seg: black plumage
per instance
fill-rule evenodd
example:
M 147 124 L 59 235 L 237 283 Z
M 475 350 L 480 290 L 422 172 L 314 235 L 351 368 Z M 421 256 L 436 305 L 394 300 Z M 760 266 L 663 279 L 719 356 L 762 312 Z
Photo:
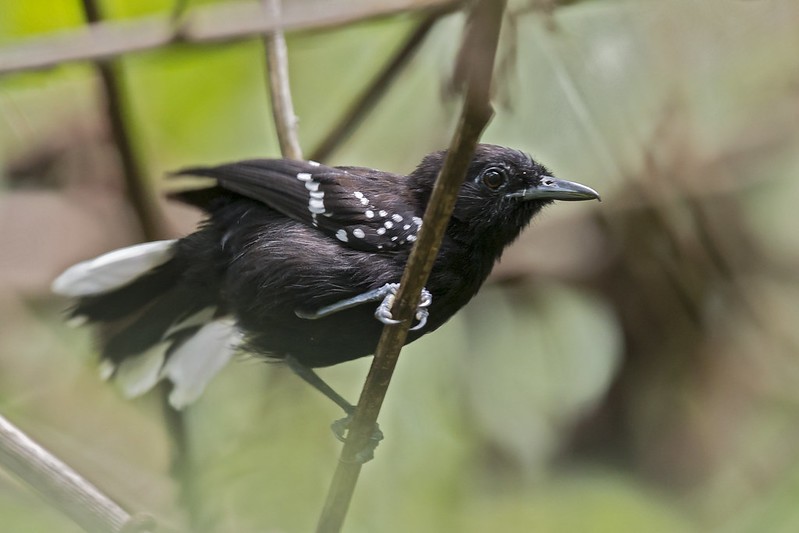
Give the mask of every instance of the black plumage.
M 246 350 L 278 359 L 290 356 L 303 367 L 324 367 L 373 353 L 383 325 L 373 317 L 380 300 L 342 309 L 315 319 L 306 318 L 320 310 L 362 295 L 400 279 L 446 152 L 429 154 L 409 176 L 356 167 L 330 167 L 311 162 L 272 159 L 254 160 L 207 168 L 190 168 L 177 174 L 214 178 L 213 187 L 176 194 L 175 198 L 203 209 L 209 217 L 196 232 L 169 245 L 168 254 L 160 264 L 118 287 L 107 290 L 66 293 L 80 297 L 72 313 L 102 326 L 102 357 L 117 364 L 162 342 L 168 355 L 209 321 L 232 316 Z M 587 187 L 553 178 L 547 169 L 522 152 L 493 145 L 480 145 L 474 155 L 426 288 L 433 297 L 423 327 L 409 333 L 409 342 L 438 328 L 474 296 L 505 249 L 544 206 L 555 200 L 584 200 L 599 197 Z

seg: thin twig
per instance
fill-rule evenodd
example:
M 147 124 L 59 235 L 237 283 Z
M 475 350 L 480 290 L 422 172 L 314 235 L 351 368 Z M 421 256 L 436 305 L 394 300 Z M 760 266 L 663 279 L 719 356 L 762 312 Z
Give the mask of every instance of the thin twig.
M 330 156 L 355 130 L 365 117 L 381 99 L 396 78 L 410 61 L 432 28 L 439 19 L 455 10 L 456 4 L 451 4 L 434 10 L 425 17 L 410 34 L 402 45 L 353 105 L 348 109 L 340 120 L 319 144 L 311 155 L 311 159 L 319 161 L 326 161 Z
M 193 8 L 181 18 L 181 22 L 176 28 L 172 17 L 143 17 L 135 20 L 109 21 L 92 25 L 90 29 L 82 28 L 29 39 L 25 42 L 0 48 L 0 74 L 49 68 L 73 61 L 95 61 L 109 59 L 120 55 L 160 48 L 175 42 L 200 43 L 234 41 L 245 39 L 279 30 L 292 31 L 332 28 L 370 19 L 389 16 L 406 11 L 428 9 L 450 4 L 457 4 L 459 0 L 384 0 L 375 3 L 361 2 L 351 5 L 346 2 L 316 2 L 310 10 L 306 2 L 288 2 L 280 22 L 269 18 L 259 4 L 248 2 L 224 3 Z
M 95 533 L 124 532 L 130 533 L 150 531 L 154 529 L 153 518 L 142 515 L 132 516 L 97 488 L 64 463 L 36 443 L 6 419 L 0 415 L 0 464 L 30 486 L 54 507 L 67 516 L 87 532 Z
M 356 455 L 365 448 L 371 436 L 401 349 L 406 339 L 409 326 L 419 301 L 421 290 L 426 282 L 436 257 L 459 191 L 480 135 L 493 114 L 489 100 L 491 79 L 505 0 L 478 0 L 470 13 L 462 46 L 469 49 L 474 55 L 460 54 L 459 59 L 469 64 L 464 75 L 465 97 L 459 124 L 455 132 L 443 167 L 436 181 L 424 218 L 424 222 L 417 242 L 410 255 L 392 311 L 393 315 L 403 322 L 384 328 L 345 443 L 317 527 L 319 533 L 340 532 L 361 468 Z
M 297 130 L 297 119 L 293 106 L 289 80 L 287 47 L 282 29 L 277 29 L 264 37 L 267 56 L 267 67 L 272 111 L 282 156 L 289 159 L 302 160 L 302 155 Z M 262 4 L 270 19 L 279 23 L 282 17 L 281 10 L 281 0 L 262 0 Z

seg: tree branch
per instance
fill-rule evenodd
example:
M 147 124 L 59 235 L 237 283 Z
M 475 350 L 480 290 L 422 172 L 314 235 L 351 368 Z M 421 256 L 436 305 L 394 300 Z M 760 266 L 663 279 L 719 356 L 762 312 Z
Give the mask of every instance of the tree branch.
M 317 533 L 339 532 L 343 524 L 362 465 L 357 460 L 357 454 L 365 448 L 371 436 L 401 349 L 405 342 L 409 326 L 419 301 L 421 291 L 429 276 L 479 137 L 493 114 L 489 100 L 491 80 L 505 0 L 478 0 L 470 13 L 459 58 L 465 89 L 465 96 L 460 121 L 452 139 L 444 165 L 436 181 L 419 236 L 409 258 L 392 311 L 393 316 L 403 322 L 384 328 L 345 443 L 317 527 Z
M 288 2 L 280 22 L 269 17 L 258 3 L 244 2 L 216 4 L 193 9 L 180 18 L 180 25 L 175 26 L 173 17 L 144 17 L 132 20 L 101 22 L 91 27 L 64 31 L 54 34 L 31 38 L 25 42 L 0 48 L 0 74 L 49 68 L 73 61 L 94 61 L 110 59 L 119 55 L 155 49 L 177 42 L 201 43 L 242 40 L 280 30 L 291 31 L 331 28 L 379 17 L 384 17 L 411 10 L 419 10 L 457 4 L 459 0 L 383 0 L 378 3 L 319 2 L 311 9 L 304 3 Z
M 139 221 L 144 240 L 149 241 L 164 238 L 164 221 L 156 200 L 156 196 L 145 174 L 135 151 L 126 114 L 130 108 L 129 103 L 124 100 L 126 96 L 121 65 L 110 61 L 102 61 L 96 63 L 106 104 L 107 114 L 114 143 L 119 153 L 127 195 Z M 156 389 L 161 403 L 166 430 L 172 442 L 172 466 L 173 476 L 179 481 L 182 491 L 181 495 L 190 519 L 194 517 L 194 499 L 192 491 L 190 455 L 188 449 L 189 440 L 183 413 L 176 410 L 169 404 L 168 397 L 170 392 L 168 384 L 162 382 Z M 97 0 L 82 0 L 86 20 L 94 28 L 102 22 L 102 13 Z
M 151 517 L 143 515 L 132 516 L 93 485 L 68 466 L 36 443 L 2 416 L 0 416 L 0 464 L 31 487 L 52 505 L 85 530 L 93 533 L 124 532 L 128 533 L 152 531 L 155 524 Z
M 272 111 L 282 156 L 289 159 L 302 160 L 302 154 L 297 131 L 297 119 L 293 106 L 289 80 L 287 49 L 283 30 L 278 28 L 264 38 L 267 56 L 267 67 Z M 279 24 L 282 18 L 281 9 L 281 0 L 262 0 L 262 4 L 270 19 L 275 21 Z
M 156 240 L 163 237 L 162 232 L 161 216 L 152 190 L 147 187 L 147 181 L 135 153 L 132 140 L 126 122 L 125 112 L 127 108 L 121 73 L 117 70 L 118 65 L 107 62 L 101 62 L 96 65 L 100 78 L 112 135 L 119 154 L 123 170 L 123 175 L 128 195 L 141 226 L 142 235 L 145 240 Z M 86 19 L 89 24 L 96 24 L 102 19 L 96 0 L 82 0 Z

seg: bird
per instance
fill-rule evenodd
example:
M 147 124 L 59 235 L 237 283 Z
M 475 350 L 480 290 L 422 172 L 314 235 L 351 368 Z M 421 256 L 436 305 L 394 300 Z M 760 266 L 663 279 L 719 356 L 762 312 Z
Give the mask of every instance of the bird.
M 172 174 L 172 179 L 190 176 L 211 179 L 205 186 L 172 194 L 173 198 L 201 209 L 207 216 L 195 232 L 178 239 L 138 244 L 71 266 L 53 282 L 53 292 L 76 300 L 69 313 L 72 320 L 96 327 L 103 378 L 114 378 L 128 397 L 140 396 L 164 378 L 172 382 L 169 402 L 179 410 L 196 400 L 210 381 L 239 350 L 284 363 L 352 415 L 354 407 L 323 382 L 313 370 L 373 354 L 384 324 L 395 322 L 390 307 L 412 248 L 423 225 L 424 212 L 448 151 L 431 152 L 408 176 L 355 166 L 327 166 L 317 162 L 285 159 L 253 159 L 210 167 L 187 168 Z M 439 328 L 475 295 L 504 251 L 543 208 L 555 201 L 599 200 L 599 194 L 588 186 L 555 178 L 549 170 L 523 151 L 481 143 L 475 149 L 406 342 L 411 342 Z

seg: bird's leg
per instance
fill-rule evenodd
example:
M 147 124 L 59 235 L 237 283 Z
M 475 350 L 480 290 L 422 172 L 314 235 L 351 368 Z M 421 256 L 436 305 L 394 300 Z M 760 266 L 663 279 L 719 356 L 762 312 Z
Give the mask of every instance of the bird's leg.
M 310 368 L 302 364 L 295 358 L 288 355 L 285 359 L 286 363 L 293 372 L 344 410 L 346 414 L 352 414 L 356 407 L 348 402 L 323 380 Z
M 375 317 L 384 324 L 396 324 L 400 322 L 393 318 L 391 311 L 399 285 L 398 283 L 387 283 L 381 287 L 341 301 L 323 307 L 315 311 L 310 312 L 296 309 L 295 313 L 298 317 L 306 319 L 317 319 L 326 317 L 338 312 L 369 302 L 382 301 L 375 312 Z M 428 309 L 432 302 L 432 294 L 424 287 L 421 293 L 421 297 L 414 317 L 418 322 L 411 330 L 421 329 L 426 324 L 429 314 Z
M 344 442 L 356 407 L 348 402 L 323 380 L 310 368 L 304 365 L 291 356 L 287 356 L 285 360 L 290 369 L 298 376 L 335 403 L 344 410 L 346 416 L 333 422 L 331 428 L 334 434 L 340 441 Z M 374 458 L 375 449 L 384 436 L 377 423 L 368 445 L 356 455 L 360 463 L 364 463 Z
M 310 319 L 316 319 L 323 318 L 344 310 L 352 308 L 365 303 L 373 302 L 382 300 L 396 293 L 399 283 L 388 283 L 376 289 L 371 290 L 356 296 L 339 301 L 321 308 L 315 311 L 296 310 L 295 314 L 301 318 Z

